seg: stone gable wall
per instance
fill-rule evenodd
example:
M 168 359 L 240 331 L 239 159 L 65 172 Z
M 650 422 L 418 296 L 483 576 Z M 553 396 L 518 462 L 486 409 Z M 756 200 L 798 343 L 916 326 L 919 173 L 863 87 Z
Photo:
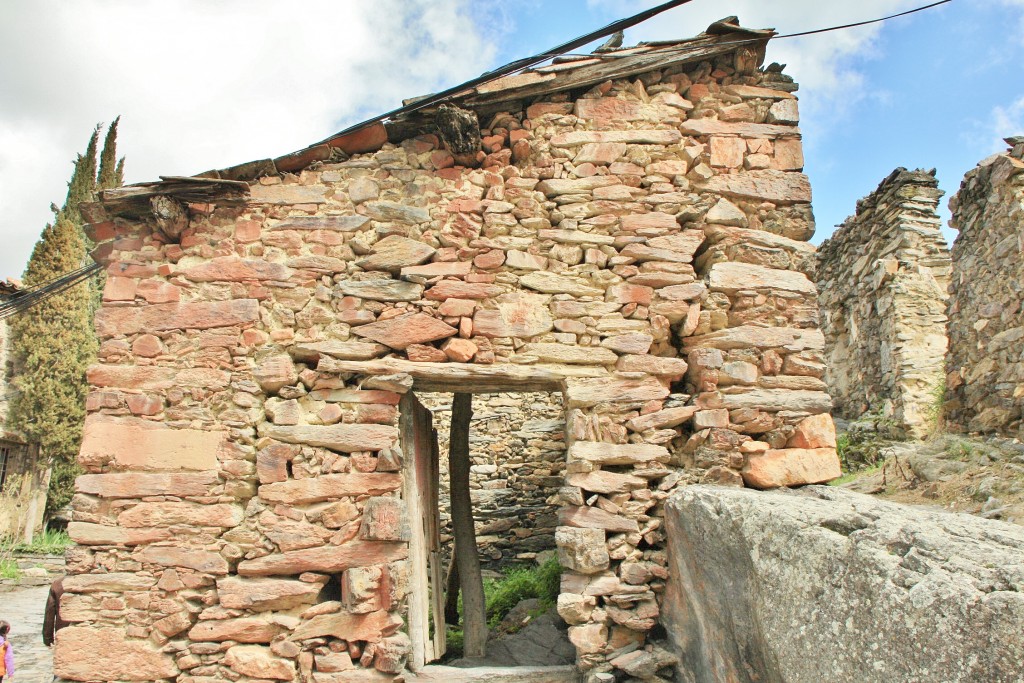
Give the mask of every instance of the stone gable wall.
M 970 431 L 1004 434 L 1013 437 L 1024 437 L 1021 398 L 1024 394 L 1024 356 L 1020 342 L 1024 335 L 1024 258 L 1024 160 L 1024 144 L 1018 142 L 1011 151 L 988 158 L 967 174 L 959 190 L 950 203 L 953 215 L 951 226 L 959 232 L 952 249 L 953 273 L 949 311 L 948 401 L 946 411 L 948 422 Z
M 810 191 L 802 166 L 796 102 L 779 74 L 737 73 L 723 60 L 602 84 L 575 100 L 561 94 L 486 121 L 480 169 L 459 168 L 431 134 L 293 174 L 262 178 L 242 206 L 193 204 L 179 243 L 150 226 L 92 212 L 95 233 L 106 239 L 110 275 L 97 321 L 101 359 L 90 371 L 89 413 L 75 500 L 62 615 L 73 624 L 57 635 L 56 674 L 75 680 L 171 679 L 193 683 L 244 677 L 265 680 L 385 680 L 403 667 L 412 647 L 403 625 L 409 597 L 408 529 L 402 487 L 411 446 L 399 441 L 399 402 L 423 377 L 542 374 L 561 387 L 566 453 L 560 476 L 555 540 L 564 572 L 559 606 L 584 669 L 603 671 L 635 665 L 632 650 L 657 623 L 666 570 L 662 502 L 678 486 L 697 481 L 765 487 L 823 481 L 838 475 L 814 284 L 806 275 L 812 261 Z
M 826 377 L 838 416 L 852 419 L 873 410 L 894 421 L 899 431 L 906 435 L 923 437 L 933 425 L 943 379 L 946 347 L 945 314 L 951 259 L 941 232 L 937 208 L 942 193 L 932 172 L 897 169 L 887 177 L 872 194 L 858 202 L 857 211 L 818 250 L 817 280 L 822 326 L 826 341 Z

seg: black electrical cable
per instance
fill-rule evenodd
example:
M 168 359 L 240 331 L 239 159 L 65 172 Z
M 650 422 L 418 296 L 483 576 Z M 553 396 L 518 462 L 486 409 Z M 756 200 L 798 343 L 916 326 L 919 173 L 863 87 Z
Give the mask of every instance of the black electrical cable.
M 22 290 L 0 302 L 0 320 L 4 319 L 33 307 L 43 301 L 91 278 L 94 274 L 102 270 L 102 266 L 96 262 L 49 281 L 35 288 Z
M 770 37 L 773 40 L 800 37 L 857 27 L 883 22 L 926 10 L 951 2 L 953 0 L 939 0 L 933 3 L 902 12 L 874 19 L 823 28 L 787 34 L 781 34 Z M 688 46 L 684 45 L 676 48 L 667 47 L 659 50 L 659 54 L 683 54 L 687 52 L 701 50 L 704 46 Z M 633 55 L 617 55 L 613 53 L 599 54 L 578 54 L 568 53 L 561 56 L 573 56 L 604 59 L 626 59 Z M 716 46 L 744 45 L 761 41 L 765 38 L 754 38 L 716 43 Z

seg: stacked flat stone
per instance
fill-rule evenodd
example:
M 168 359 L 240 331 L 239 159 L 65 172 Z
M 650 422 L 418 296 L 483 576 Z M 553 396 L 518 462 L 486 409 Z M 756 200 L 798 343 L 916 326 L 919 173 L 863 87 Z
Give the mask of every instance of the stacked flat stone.
M 967 173 L 959 191 L 950 201 L 952 215 L 951 226 L 959 232 L 952 249 L 953 271 L 949 309 L 949 353 L 947 362 L 949 398 L 946 408 L 949 423 L 973 432 L 998 433 L 1013 437 L 1023 437 L 1022 408 L 1024 393 L 1024 359 L 1021 342 L 1024 337 L 1024 261 L 1021 257 L 1024 243 L 1024 138 L 1010 138 L 1011 150 L 991 156 Z
M 821 314 L 821 327 L 826 339 L 826 379 L 839 416 L 855 419 L 872 410 L 893 421 L 902 436 L 924 437 L 933 426 L 943 380 L 946 346 L 946 304 L 951 265 L 949 251 L 941 234 L 937 206 L 943 192 L 938 189 L 934 171 L 898 169 L 883 180 L 875 191 L 857 203 L 857 209 L 818 250 L 817 281 Z
M 555 540 L 564 570 L 558 606 L 586 671 L 636 670 L 636 654 L 657 622 L 667 571 L 662 501 L 679 485 L 696 481 L 769 487 L 824 481 L 839 475 L 813 283 L 805 274 L 812 257 L 810 190 L 802 165 L 794 86 L 776 73 L 735 73 L 730 55 L 684 71 L 676 67 L 600 84 L 573 102 L 564 93 L 495 115 L 486 125 L 479 168 L 460 167 L 432 134 L 291 174 L 259 178 L 243 205 L 190 204 L 190 224 L 175 244 L 147 223 L 126 221 L 91 207 L 92 230 L 108 250 L 108 284 L 97 320 L 101 361 L 88 373 L 92 388 L 71 535 L 80 545 L 69 552 L 64 617 L 73 623 L 57 636 L 56 673 L 73 680 L 176 679 L 182 683 L 245 679 L 334 682 L 389 680 L 404 667 L 410 646 L 403 619 L 409 582 L 408 534 L 401 488 L 411 446 L 399 442 L 397 406 L 414 381 L 395 368 L 531 367 L 562 379 L 566 447 Z

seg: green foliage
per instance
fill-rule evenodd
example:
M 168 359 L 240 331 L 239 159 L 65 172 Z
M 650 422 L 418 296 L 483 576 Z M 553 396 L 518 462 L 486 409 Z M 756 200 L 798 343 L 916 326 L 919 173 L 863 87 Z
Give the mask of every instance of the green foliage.
M 120 117 L 118 116 L 111 124 L 107 132 L 101 154 L 97 179 L 97 191 L 121 186 L 123 182 L 123 170 L 124 158 L 117 160 L 116 142 L 117 132 Z
M 14 551 L 21 553 L 58 555 L 63 554 L 66 548 L 72 543 L 66 531 L 60 530 L 51 530 L 47 529 L 41 534 L 35 536 L 31 544 L 20 543 L 14 547 Z
M 552 557 L 541 566 L 511 568 L 502 578 L 484 580 L 484 587 L 486 610 L 489 630 L 495 631 L 504 617 L 524 599 L 539 599 L 540 609 L 533 616 L 537 616 L 551 609 L 555 606 L 560 589 L 561 567 L 556 558 Z M 458 626 L 448 625 L 446 632 L 446 639 L 449 659 L 460 657 L 463 650 L 463 629 Z M 460 616 L 462 613 L 461 594 L 458 603 Z
M 6 428 L 40 444 L 41 451 L 53 464 L 46 511 L 51 512 L 67 504 L 72 497 L 74 480 L 79 471 L 76 459 L 81 442 L 87 389 L 86 368 L 95 359 L 97 349 L 92 320 L 96 295 L 90 286 L 79 285 L 47 299 L 11 319 L 10 328 L 11 353 L 15 366 L 14 391 Z M 99 131 L 98 126 L 90 137 L 85 154 L 77 157 L 64 206 L 56 211 L 54 223 L 47 225 L 35 247 L 23 277 L 24 287 L 38 287 L 86 264 L 88 259 L 88 245 L 82 229 L 81 203 L 93 200 L 98 187 L 97 170 L 97 147 Z M 108 133 L 103 152 L 107 179 L 116 178 L 116 165 L 111 172 L 116 133 Z
M 0 558 L 0 579 L 18 579 L 21 575 L 21 571 L 16 561 L 10 557 Z
M 484 588 L 487 611 L 488 624 L 491 629 L 496 628 L 503 618 L 517 605 L 523 600 L 534 598 L 539 599 L 544 610 L 554 606 L 559 590 L 561 569 L 556 558 L 552 558 L 542 566 L 512 569 L 500 579 L 492 579 L 484 582 Z
M 944 409 L 947 387 L 945 377 L 942 377 L 941 381 L 932 389 L 931 394 L 932 399 L 926 411 L 926 417 L 929 427 L 929 432 L 934 435 L 939 432 L 942 426 L 942 420 Z
M 951 459 L 963 461 L 969 460 L 974 453 L 974 448 L 972 444 L 966 440 L 956 439 L 951 439 L 944 449 L 947 454 Z

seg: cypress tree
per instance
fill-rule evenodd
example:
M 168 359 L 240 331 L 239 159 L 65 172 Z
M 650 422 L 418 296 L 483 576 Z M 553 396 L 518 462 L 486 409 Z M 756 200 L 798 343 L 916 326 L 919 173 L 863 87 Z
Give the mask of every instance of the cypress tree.
M 100 160 L 97 184 L 97 190 L 108 189 L 121 186 L 123 182 L 123 167 L 124 159 L 117 160 L 116 147 L 117 130 L 120 117 L 118 116 L 110 125 L 106 134 Z
M 76 458 L 81 445 L 87 391 L 86 370 L 96 358 L 97 344 L 93 328 L 94 296 L 91 286 L 79 285 L 44 300 L 10 319 L 11 352 L 15 366 L 14 391 L 6 428 L 38 444 L 53 466 L 46 511 L 51 512 L 67 504 L 73 494 L 74 479 L 80 472 Z M 93 200 L 103 181 L 110 186 L 119 181 L 121 164 L 116 164 L 116 120 L 107 135 L 99 167 L 97 161 L 98 126 L 90 138 L 85 153 L 76 159 L 64 206 L 55 212 L 55 221 L 46 226 L 34 249 L 23 277 L 25 288 L 37 287 L 83 266 L 88 260 L 88 244 L 82 228 L 81 203 Z

